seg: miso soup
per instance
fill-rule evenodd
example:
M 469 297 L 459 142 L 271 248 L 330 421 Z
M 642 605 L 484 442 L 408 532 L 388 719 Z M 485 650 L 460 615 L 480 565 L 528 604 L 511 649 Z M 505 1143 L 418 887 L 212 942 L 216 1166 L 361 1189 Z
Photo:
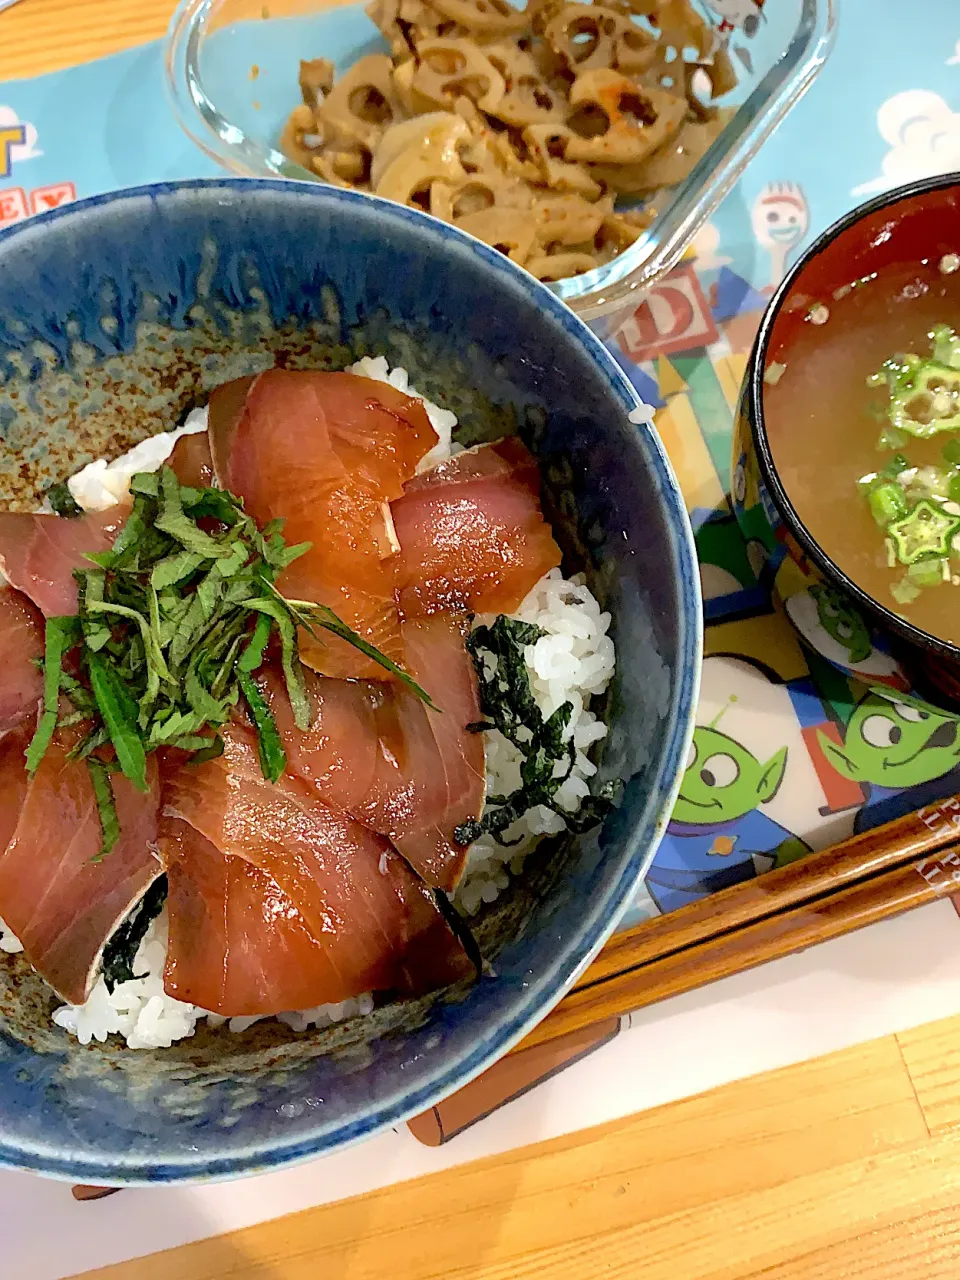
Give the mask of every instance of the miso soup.
M 951 254 L 923 263 L 894 268 L 822 298 L 802 298 L 806 321 L 796 328 L 781 361 L 768 361 L 764 389 L 764 417 L 773 461 L 789 500 L 807 531 L 846 576 L 877 601 L 915 625 L 944 639 L 960 645 L 960 335 L 960 259 Z

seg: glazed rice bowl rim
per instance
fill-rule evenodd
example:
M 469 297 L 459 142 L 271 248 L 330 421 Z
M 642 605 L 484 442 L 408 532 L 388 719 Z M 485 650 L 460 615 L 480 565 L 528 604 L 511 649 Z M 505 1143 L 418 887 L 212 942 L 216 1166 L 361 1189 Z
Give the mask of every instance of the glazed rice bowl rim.
M 671 665 L 670 704 L 663 718 L 668 739 L 658 766 L 645 781 L 645 801 L 618 853 L 621 874 L 589 902 L 578 935 L 564 939 L 550 964 L 509 1000 L 512 1013 L 477 1040 L 471 1052 L 448 1065 L 426 1070 L 421 1084 L 405 1088 L 401 1077 L 385 1100 L 373 1100 L 348 1120 L 327 1128 L 319 1122 L 309 1135 L 294 1141 L 255 1143 L 220 1159 L 193 1152 L 180 1159 L 126 1160 L 122 1153 L 87 1160 L 81 1153 L 65 1155 L 47 1142 L 10 1144 L 0 1131 L 0 1165 L 64 1180 L 127 1186 L 211 1181 L 248 1176 L 305 1161 L 347 1147 L 413 1117 L 476 1078 L 526 1036 L 566 994 L 608 938 L 640 886 L 665 829 L 682 780 L 684 764 L 692 738 L 700 677 L 702 618 L 698 567 L 692 530 L 677 479 L 656 430 L 645 420 L 632 425 L 651 480 L 650 502 L 659 503 L 666 537 L 678 571 L 676 632 L 677 650 Z M 622 371 L 588 327 L 547 288 L 495 250 L 421 212 L 362 193 L 280 179 L 245 179 L 225 177 L 153 184 L 85 198 L 0 231 L 0 270 L 5 256 L 62 221 L 97 218 L 102 212 L 132 201 L 189 200 L 193 192 L 240 198 L 262 192 L 327 206 L 348 225 L 352 216 L 404 224 L 438 260 L 437 269 L 467 258 L 477 262 L 530 311 L 530 324 L 550 325 L 587 355 L 625 419 L 645 407 Z
M 793 504 L 781 479 L 772 455 L 764 408 L 766 362 L 776 323 L 791 292 L 799 284 L 806 269 L 841 235 L 874 214 L 909 200 L 953 188 L 960 194 L 960 174 L 953 173 L 919 180 L 887 191 L 860 205 L 835 222 L 819 235 L 801 256 L 781 283 L 764 313 L 751 354 L 744 386 L 748 398 L 747 417 L 762 479 L 786 527 L 827 580 L 837 586 L 881 625 L 913 645 L 960 664 L 960 647 L 913 624 L 863 589 L 843 571 L 807 529 Z M 821 340 L 826 336 L 829 322 L 820 329 Z

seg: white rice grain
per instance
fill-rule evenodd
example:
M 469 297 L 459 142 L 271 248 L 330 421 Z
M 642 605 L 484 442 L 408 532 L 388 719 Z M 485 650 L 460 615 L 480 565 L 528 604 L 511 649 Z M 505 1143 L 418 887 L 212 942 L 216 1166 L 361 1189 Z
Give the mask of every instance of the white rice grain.
M 207 409 L 192 410 L 181 427 L 171 432 L 160 433 L 145 440 L 112 462 L 99 459 L 89 464 L 67 481 L 70 492 L 77 504 L 86 511 L 100 511 L 116 505 L 128 495 L 130 480 L 135 473 L 157 471 L 167 459 L 181 436 L 205 432 L 207 424 Z
M 110 994 L 101 976 L 84 1004 L 62 1006 L 53 1013 L 53 1021 L 86 1045 L 95 1040 L 103 1042 L 112 1034 L 122 1035 L 130 1048 L 163 1048 L 194 1034 L 197 1021 L 204 1015 L 203 1011 L 167 995 L 162 989 L 167 937 L 165 912 L 151 925 L 138 950 L 133 966 L 134 979 L 118 984 Z
M 531 591 L 514 616 L 536 625 L 547 634 L 525 649 L 524 656 L 532 692 L 545 719 L 566 701 L 574 708 L 564 736 L 573 740 L 577 755 L 571 772 L 558 789 L 556 800 L 562 807 L 575 812 L 589 792 L 588 779 L 596 773 L 596 767 L 586 756 L 592 746 L 606 737 L 607 727 L 588 707 L 591 698 L 604 692 L 615 670 L 615 650 L 608 633 L 611 617 L 603 611 L 581 575 L 566 580 L 559 569 L 552 570 Z M 482 904 L 492 902 L 509 883 L 509 875 L 521 871 L 524 860 L 541 836 L 560 834 L 566 827 L 563 817 L 542 805 L 529 811 L 503 835 L 521 843 L 505 848 L 486 835 L 472 846 L 465 876 L 457 892 L 456 903 L 468 916 L 476 913 Z M 489 794 L 508 794 L 520 787 L 521 752 L 497 731 L 486 733 L 487 788 Z
M 16 954 L 23 951 L 23 946 L 19 940 L 1 918 L 0 920 L 0 951 L 9 954 Z

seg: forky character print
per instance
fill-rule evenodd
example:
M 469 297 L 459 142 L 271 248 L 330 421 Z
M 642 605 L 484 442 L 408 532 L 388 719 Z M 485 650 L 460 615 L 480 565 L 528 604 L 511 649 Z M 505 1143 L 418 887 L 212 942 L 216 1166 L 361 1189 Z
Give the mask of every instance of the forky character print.
M 739 28 L 747 38 L 752 38 L 758 29 L 762 18 L 762 10 L 765 0 L 707 0 L 708 7 L 720 17 L 721 22 L 717 31 L 721 34 L 728 34 Z
M 769 253 L 770 261 L 770 274 L 768 283 L 763 292 L 771 294 L 785 277 L 789 255 L 803 240 L 809 228 L 809 207 L 803 192 L 796 184 L 784 182 L 767 185 L 761 192 L 754 204 L 751 217 L 753 232 L 758 245 Z

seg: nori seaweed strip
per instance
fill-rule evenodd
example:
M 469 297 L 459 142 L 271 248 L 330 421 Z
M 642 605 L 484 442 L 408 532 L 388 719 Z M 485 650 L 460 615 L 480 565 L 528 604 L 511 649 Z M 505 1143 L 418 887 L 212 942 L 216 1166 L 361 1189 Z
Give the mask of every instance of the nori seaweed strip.
M 464 917 L 458 912 L 444 892 L 434 888 L 433 894 L 440 913 L 463 948 L 474 967 L 478 978 L 482 976 L 484 963 L 478 943 Z
M 66 482 L 59 482 L 50 486 L 46 492 L 46 497 L 53 512 L 59 516 L 66 518 L 77 518 L 83 514 L 83 510 L 74 499 Z
M 107 990 L 111 993 L 118 984 L 142 976 L 134 973 L 133 966 L 138 949 L 152 921 L 160 914 L 167 897 L 167 878 L 162 874 L 148 889 L 133 912 L 119 926 L 108 941 L 103 953 L 101 970 Z
M 542 805 L 562 816 L 570 830 L 580 834 L 601 822 L 612 805 L 611 788 L 603 788 L 599 794 L 586 797 L 578 810 L 572 813 L 559 804 L 555 795 L 572 770 L 576 759 L 575 743 L 563 737 L 573 711 L 572 703 L 563 703 L 546 721 L 534 697 L 525 662 L 524 649 L 545 634 L 538 626 L 499 615 L 491 627 L 477 626 L 466 640 L 478 677 L 480 707 L 486 721 L 468 727 L 472 732 L 490 726 L 496 728 L 522 753 L 521 786 L 508 796 L 488 796 L 486 809 L 479 821 L 470 820 L 455 827 L 454 842 L 465 847 L 484 834 L 490 834 L 505 847 L 521 842 L 505 840 L 503 833 L 529 810 Z

